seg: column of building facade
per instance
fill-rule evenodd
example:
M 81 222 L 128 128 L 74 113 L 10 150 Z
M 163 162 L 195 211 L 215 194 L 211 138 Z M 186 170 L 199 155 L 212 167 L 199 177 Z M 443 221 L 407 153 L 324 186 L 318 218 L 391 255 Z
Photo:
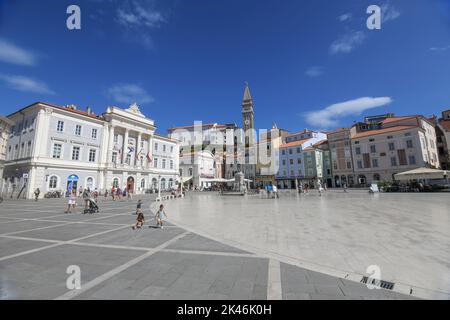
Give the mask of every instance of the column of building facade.
M 151 158 L 153 162 L 154 161 L 153 156 L 153 135 L 150 135 L 148 139 L 148 154 Z M 152 162 L 150 162 L 147 158 L 147 167 L 150 168 L 152 164 Z
M 108 164 L 112 163 L 112 157 L 114 150 L 114 144 L 115 128 L 112 124 L 109 128 L 109 134 L 108 145 L 107 158 L 105 162 Z
M 128 148 L 129 130 L 127 129 L 125 129 L 125 133 L 124 138 L 122 152 L 122 164 L 124 164 L 126 163 L 126 159 L 128 152 Z
M 142 135 L 139 131 L 138 135 L 136 147 L 135 154 L 135 166 L 139 165 L 139 163 L 138 163 L 140 159 L 138 159 L 141 151 L 141 147 Z

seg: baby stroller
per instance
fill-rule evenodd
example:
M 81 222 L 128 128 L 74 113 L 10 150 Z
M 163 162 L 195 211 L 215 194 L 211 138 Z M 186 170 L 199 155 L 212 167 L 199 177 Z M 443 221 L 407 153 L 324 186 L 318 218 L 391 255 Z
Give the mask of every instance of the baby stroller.
M 95 200 L 91 198 L 90 198 L 86 201 L 88 201 L 88 207 L 89 208 L 85 209 L 83 213 L 85 214 L 89 213 L 90 214 L 98 213 L 99 212 L 99 208 Z

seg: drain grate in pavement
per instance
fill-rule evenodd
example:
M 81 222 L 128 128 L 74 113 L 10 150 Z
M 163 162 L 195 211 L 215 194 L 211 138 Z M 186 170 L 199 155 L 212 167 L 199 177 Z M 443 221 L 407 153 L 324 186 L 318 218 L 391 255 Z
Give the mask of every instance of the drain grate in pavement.
M 395 285 L 395 283 L 389 282 L 382 280 L 371 279 L 370 282 L 371 285 L 377 286 L 383 289 L 389 290 L 393 290 Z M 369 277 L 364 276 L 360 282 L 366 284 L 368 283 L 369 279 Z

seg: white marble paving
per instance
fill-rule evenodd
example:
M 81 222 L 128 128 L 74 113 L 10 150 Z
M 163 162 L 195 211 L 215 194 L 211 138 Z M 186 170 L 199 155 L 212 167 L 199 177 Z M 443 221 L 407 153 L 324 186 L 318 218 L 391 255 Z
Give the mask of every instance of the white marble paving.
M 280 199 L 264 199 L 257 196 L 239 197 L 221 197 L 215 193 L 189 194 L 185 200 L 171 201 L 166 204 L 166 210 L 171 220 L 199 233 L 212 236 L 217 239 L 240 244 L 247 249 L 274 254 L 312 266 L 318 271 L 332 269 L 338 272 L 364 274 L 369 265 L 380 265 L 382 279 L 432 292 L 450 293 L 450 194 L 388 194 L 370 195 L 364 192 L 351 192 L 347 194 L 331 191 L 321 197 L 314 193 L 307 195 L 300 195 L 293 193 L 282 194 Z M 437 293 L 434 297 L 442 297 Z

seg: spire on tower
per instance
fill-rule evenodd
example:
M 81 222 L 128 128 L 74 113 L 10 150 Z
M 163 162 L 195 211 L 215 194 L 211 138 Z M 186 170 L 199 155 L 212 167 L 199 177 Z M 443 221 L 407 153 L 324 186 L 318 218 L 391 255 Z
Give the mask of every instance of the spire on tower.
M 245 88 L 243 100 L 244 102 L 247 101 L 251 101 L 252 99 L 252 97 L 250 91 L 248 82 L 246 80 L 245 85 L 246 87 Z

